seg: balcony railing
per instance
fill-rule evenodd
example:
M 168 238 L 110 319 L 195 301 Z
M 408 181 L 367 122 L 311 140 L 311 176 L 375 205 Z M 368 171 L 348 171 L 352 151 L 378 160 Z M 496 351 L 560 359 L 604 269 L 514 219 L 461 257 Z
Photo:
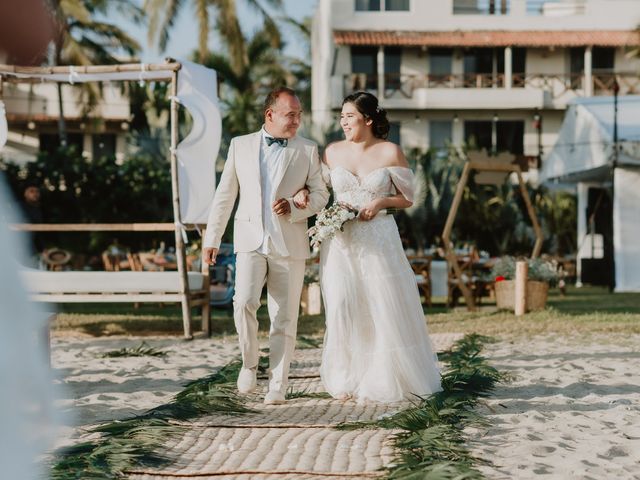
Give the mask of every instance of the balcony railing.
M 541 89 L 549 92 L 552 98 L 560 97 L 568 92 L 572 92 L 576 95 L 583 95 L 587 94 L 604 95 L 613 94 L 613 87 L 616 80 L 620 88 L 620 94 L 640 94 L 640 76 L 636 73 L 598 73 L 594 72 L 591 77 L 592 85 L 588 86 L 585 74 L 536 74 L 512 73 L 510 81 L 505 74 L 495 74 L 473 73 L 439 75 L 427 74 L 386 74 L 381 77 L 375 74 L 348 74 L 343 77 L 343 95 L 359 90 L 367 90 L 380 96 L 380 81 L 384 83 L 383 94 L 385 98 L 401 96 L 408 99 L 412 98 L 417 89 L 499 89 L 503 88 L 522 89 Z

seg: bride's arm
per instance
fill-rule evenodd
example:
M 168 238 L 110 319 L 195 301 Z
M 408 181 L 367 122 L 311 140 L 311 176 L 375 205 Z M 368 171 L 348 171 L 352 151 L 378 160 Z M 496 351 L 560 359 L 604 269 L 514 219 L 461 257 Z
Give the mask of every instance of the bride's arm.
M 404 155 L 399 147 L 389 142 L 385 152 L 389 155 L 389 160 L 388 169 L 391 175 L 391 179 L 398 193 L 385 197 L 378 198 L 372 201 L 361 209 L 359 215 L 359 219 L 364 220 L 369 220 L 376 216 L 381 210 L 390 208 L 401 209 L 408 208 L 413 205 L 413 174 Z
M 370 220 L 376 216 L 381 210 L 390 208 L 403 209 L 413 206 L 413 202 L 409 200 L 402 194 L 397 194 L 395 195 L 376 199 L 370 202 L 360 210 L 358 218 L 361 220 Z

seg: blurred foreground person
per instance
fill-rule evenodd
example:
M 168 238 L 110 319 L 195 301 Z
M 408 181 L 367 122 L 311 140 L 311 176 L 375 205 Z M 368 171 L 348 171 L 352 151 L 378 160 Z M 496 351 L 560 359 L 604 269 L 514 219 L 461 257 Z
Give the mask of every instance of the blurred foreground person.
M 46 326 L 46 314 L 28 300 L 28 295 L 18 271 L 19 265 L 26 262 L 27 238 L 8 231 L 8 224 L 18 221 L 12 216 L 16 209 L 12 205 L 4 177 L 0 175 L 0 397 L 0 475 L 3 479 L 26 480 L 45 478 L 45 472 L 38 462 L 54 437 L 53 389 L 48 361 L 48 351 L 43 339 L 43 330 Z M 53 20 L 43 1 L 39 0 L 0 0 L 0 63 L 12 63 L 20 65 L 30 65 L 40 63 L 54 34 Z M 0 151 L 6 139 L 6 121 L 4 117 L 4 106 L 0 103 Z
M 9 216 L 13 209 L 8 208 L 11 201 L 4 177 L 0 176 L 0 261 L 0 390 L 0 463 L 3 479 L 29 480 L 43 477 L 43 470 L 36 462 L 50 445 L 54 435 L 53 389 L 47 355 L 48 351 L 44 339 L 44 330 L 47 326 L 47 314 L 28 300 L 28 295 L 17 270 L 25 263 L 27 239 L 8 230 L 8 223 L 17 221 Z

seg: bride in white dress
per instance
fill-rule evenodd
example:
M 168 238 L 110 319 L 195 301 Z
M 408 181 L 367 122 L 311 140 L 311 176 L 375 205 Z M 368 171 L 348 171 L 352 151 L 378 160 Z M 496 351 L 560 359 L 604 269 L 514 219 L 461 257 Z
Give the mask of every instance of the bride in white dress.
M 344 99 L 340 123 L 347 139 L 327 146 L 324 160 L 335 201 L 347 203 L 359 210 L 359 219 L 346 223 L 344 231 L 322 244 L 320 255 L 320 278 L 326 313 L 326 329 L 320 374 L 327 392 L 336 398 L 352 398 L 358 401 L 394 402 L 424 396 L 441 390 L 439 367 L 428 334 L 414 274 L 406 257 L 394 218 L 383 210 L 389 208 L 406 208 L 413 204 L 413 175 L 399 147 L 385 139 L 389 130 L 386 112 L 378 106 L 378 98 L 365 92 L 357 92 Z

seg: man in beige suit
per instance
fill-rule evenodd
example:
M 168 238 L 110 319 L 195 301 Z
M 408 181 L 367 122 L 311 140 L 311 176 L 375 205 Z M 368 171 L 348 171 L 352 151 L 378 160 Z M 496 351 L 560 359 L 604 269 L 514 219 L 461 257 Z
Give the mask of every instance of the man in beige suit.
M 259 351 L 257 336 L 258 324 L 256 313 L 260 305 L 261 292 L 266 280 L 268 295 L 268 308 L 271 322 L 270 331 L 270 363 L 269 390 L 264 400 L 266 404 L 279 404 L 285 401 L 289 367 L 295 345 L 300 297 L 304 278 L 305 260 L 310 255 L 306 219 L 324 207 L 328 199 L 328 193 L 322 177 L 316 144 L 296 135 L 302 112 L 301 105 L 293 90 L 283 87 L 271 92 L 266 98 L 264 108 L 265 123 L 260 131 L 232 139 L 223 173 L 215 194 L 203 243 L 204 262 L 214 264 L 223 233 L 237 198 L 238 205 L 234 221 L 234 245 L 236 254 L 236 278 L 234 302 L 234 320 L 238 334 L 243 363 L 237 382 L 239 392 L 248 393 L 255 390 Z M 305 186 L 310 191 L 306 206 L 299 208 L 293 202 L 294 195 Z

